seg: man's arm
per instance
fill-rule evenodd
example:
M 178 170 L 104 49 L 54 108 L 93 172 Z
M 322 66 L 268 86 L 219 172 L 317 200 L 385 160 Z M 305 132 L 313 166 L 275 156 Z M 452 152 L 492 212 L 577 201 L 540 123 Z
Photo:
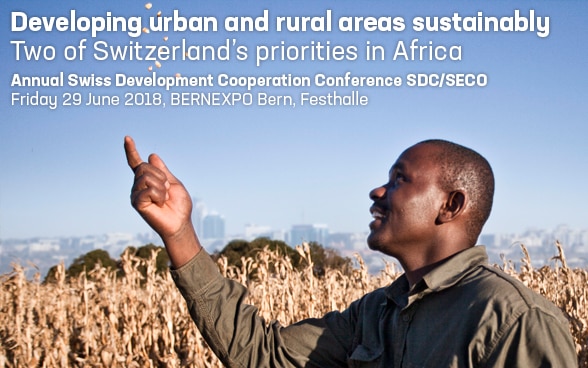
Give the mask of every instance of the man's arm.
M 177 268 L 185 264 L 197 254 L 202 248 L 193 227 L 191 220 L 192 202 L 189 194 L 183 185 L 168 169 L 162 160 L 155 154 L 150 155 L 147 163 L 142 160 L 131 137 L 126 136 L 124 144 L 128 164 L 135 174 L 134 182 L 131 192 L 131 204 L 143 218 L 161 237 L 164 243 L 172 265 Z
M 274 366 L 287 367 L 346 366 L 346 348 L 352 336 L 351 329 L 347 327 L 349 317 L 344 313 L 333 313 L 327 318 L 303 321 L 296 325 L 284 328 L 275 322 L 268 325 L 259 317 L 255 308 L 244 303 L 246 292 L 245 287 L 221 276 L 216 265 L 202 249 L 191 222 L 192 203 L 189 194 L 183 185 L 167 168 L 161 159 L 155 154 L 150 155 L 148 162 L 143 162 L 131 137 L 125 137 L 125 150 L 128 163 L 135 174 L 131 195 L 132 205 L 151 227 L 162 237 L 174 269 L 172 275 L 189 308 L 192 318 L 215 353 L 229 367 L 267 367 Z

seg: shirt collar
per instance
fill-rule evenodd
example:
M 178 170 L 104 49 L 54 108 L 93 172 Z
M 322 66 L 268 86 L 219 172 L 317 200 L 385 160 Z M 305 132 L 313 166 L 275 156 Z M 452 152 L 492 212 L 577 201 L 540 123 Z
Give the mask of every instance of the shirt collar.
M 413 302 L 423 297 L 428 294 L 446 289 L 456 284 L 473 269 L 480 265 L 484 265 L 488 263 L 488 257 L 484 246 L 476 246 L 466 249 L 452 256 L 440 265 L 425 275 L 421 281 L 416 284 L 409 291 L 409 284 L 405 274 L 402 275 L 389 286 L 386 290 L 386 296 L 400 308 L 405 308 Z

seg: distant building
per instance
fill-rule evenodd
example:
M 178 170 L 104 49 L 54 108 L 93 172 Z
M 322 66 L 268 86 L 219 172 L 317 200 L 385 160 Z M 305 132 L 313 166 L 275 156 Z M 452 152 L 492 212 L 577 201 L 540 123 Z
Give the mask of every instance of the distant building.
M 337 233 L 329 233 L 328 237 L 328 241 L 324 246 L 340 251 L 347 250 L 352 254 L 355 252 L 362 252 L 377 253 L 370 250 L 367 244 L 367 240 L 368 232 L 347 233 L 343 233 L 339 232 Z
M 497 244 L 497 240 L 495 234 L 482 234 L 479 238 L 477 243 L 483 245 L 487 247 L 495 247 Z
M 203 220 L 207 213 L 207 209 L 203 201 L 202 201 L 197 198 L 192 198 L 193 205 L 192 216 L 192 222 L 197 234 L 202 234 L 203 228 Z
M 224 217 L 214 212 L 205 216 L 202 221 L 202 239 L 223 239 L 225 236 L 225 222 Z
M 322 245 L 327 245 L 329 233 L 327 225 L 321 224 L 304 224 L 302 225 L 293 225 L 290 232 L 289 242 L 291 246 L 299 245 L 303 242 L 314 242 L 318 243 Z

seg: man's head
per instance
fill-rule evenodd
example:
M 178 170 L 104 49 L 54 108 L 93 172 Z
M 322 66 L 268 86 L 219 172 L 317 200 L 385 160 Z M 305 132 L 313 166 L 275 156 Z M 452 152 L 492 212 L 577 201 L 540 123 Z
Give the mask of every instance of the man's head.
M 485 159 L 473 150 L 454 143 L 442 140 L 428 140 L 416 144 L 403 152 L 390 170 L 388 183 L 371 191 L 370 198 L 375 202 L 371 209 L 374 219 L 370 226 L 371 232 L 368 239 L 370 247 L 398 258 L 409 257 L 433 250 L 437 251 L 438 245 L 448 241 L 459 242 L 461 247 L 474 245 L 491 210 L 494 190 L 494 181 L 491 167 Z
M 470 215 L 468 222 L 467 231 L 472 245 L 475 243 L 482 229 L 490 214 L 493 202 L 494 188 L 494 176 L 490 165 L 486 159 L 475 151 L 466 147 L 444 140 L 429 140 L 418 143 L 432 145 L 440 149 L 439 153 L 435 159 L 441 169 L 440 177 L 439 178 L 441 187 L 448 192 L 455 190 L 463 190 L 468 194 Z

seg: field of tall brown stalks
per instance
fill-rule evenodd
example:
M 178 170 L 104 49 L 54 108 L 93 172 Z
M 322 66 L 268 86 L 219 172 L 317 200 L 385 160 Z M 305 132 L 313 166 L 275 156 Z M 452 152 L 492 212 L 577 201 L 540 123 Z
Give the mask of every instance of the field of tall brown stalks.
M 147 261 L 127 255 L 122 256 L 121 262 L 125 276 L 117 279 L 116 273 L 97 268 L 74 279 L 66 279 L 64 265 L 59 266 L 55 283 L 41 283 L 39 274 L 32 280 L 26 278 L 23 267 L 14 264 L 12 273 L 0 276 L 0 367 L 222 367 L 206 346 L 188 315 L 184 301 L 174 285 L 169 273 L 155 274 L 155 255 Z M 242 268 L 229 267 L 223 259 L 219 260 L 219 267 L 224 274 L 245 284 L 250 290 L 249 302 L 259 307 L 260 313 L 267 321 L 276 319 L 286 324 L 305 318 L 320 316 L 329 310 L 345 308 L 349 303 L 369 291 L 392 282 L 401 273 L 390 263 L 377 275 L 370 275 L 360 257 L 351 273 L 345 275 L 337 270 L 329 270 L 320 278 L 313 274 L 309 252 L 300 247 L 299 251 L 307 261 L 308 267 L 301 271 L 294 269 L 289 260 L 268 251 L 258 253 L 255 258 L 244 260 Z M 532 267 L 528 253 L 523 246 L 523 257 L 517 271 L 509 261 L 500 266 L 531 288 L 544 295 L 560 307 L 570 319 L 570 327 L 576 342 L 580 367 L 588 367 L 588 355 L 587 270 L 568 268 L 561 246 L 557 244 L 557 254 L 552 265 L 536 269 Z M 146 277 L 137 271 L 140 265 L 147 266 Z M 256 277 L 248 279 L 253 270 Z

